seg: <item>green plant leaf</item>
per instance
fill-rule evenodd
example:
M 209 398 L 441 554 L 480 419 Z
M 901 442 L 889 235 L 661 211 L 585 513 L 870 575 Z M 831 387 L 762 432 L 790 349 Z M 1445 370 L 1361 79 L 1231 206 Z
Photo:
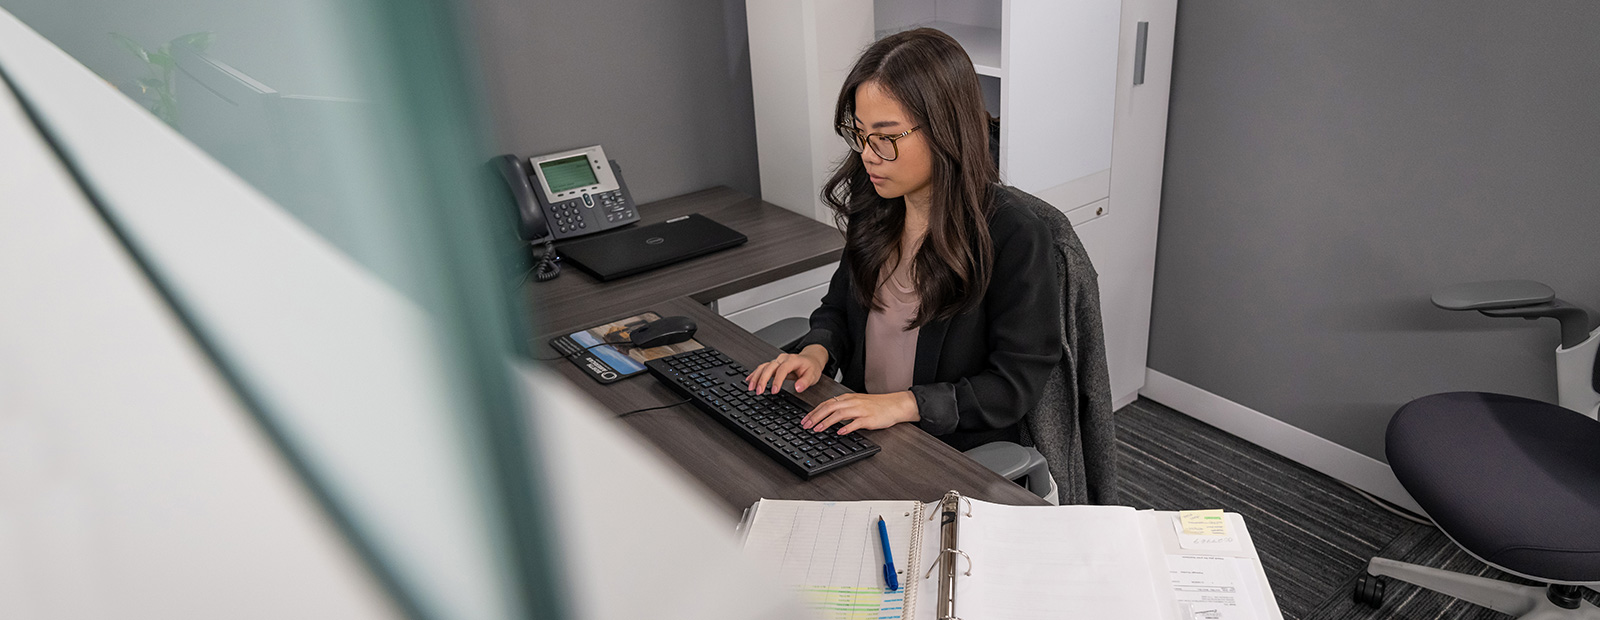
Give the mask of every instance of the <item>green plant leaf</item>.
M 172 70 L 175 66 L 175 62 L 170 50 L 170 45 L 164 45 L 156 51 L 148 54 L 149 62 L 154 65 L 164 70 Z
M 148 63 L 149 59 L 148 54 L 142 46 L 132 39 L 124 35 L 117 33 L 108 33 L 115 39 L 141 60 Z
M 172 41 L 182 43 L 188 45 L 198 52 L 205 52 L 213 42 L 215 38 L 215 33 L 208 31 L 201 31 L 188 34 L 178 37 Z
M 150 94 L 160 93 L 165 90 L 166 83 L 158 78 L 140 78 L 137 82 L 143 93 Z

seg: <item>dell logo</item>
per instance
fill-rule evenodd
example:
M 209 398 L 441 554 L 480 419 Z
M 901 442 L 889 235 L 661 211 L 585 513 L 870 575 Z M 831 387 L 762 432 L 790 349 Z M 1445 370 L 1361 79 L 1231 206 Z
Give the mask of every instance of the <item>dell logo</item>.
M 651 237 L 645 241 L 646 244 L 653 245 L 658 245 L 664 243 L 665 239 L 661 237 Z

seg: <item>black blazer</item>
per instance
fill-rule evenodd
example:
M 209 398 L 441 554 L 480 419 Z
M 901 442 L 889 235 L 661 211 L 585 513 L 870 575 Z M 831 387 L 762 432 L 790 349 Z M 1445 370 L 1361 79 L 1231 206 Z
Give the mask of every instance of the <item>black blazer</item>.
M 981 303 L 972 310 L 947 320 L 930 322 L 919 330 L 911 391 L 919 408 L 920 428 L 962 451 L 995 440 L 1018 441 L 1020 434 L 1018 423 L 1039 402 L 1049 375 L 1064 353 L 1058 326 L 1062 310 L 1059 293 L 1061 278 L 1052 255 L 1054 248 L 1049 226 L 1018 202 L 1021 190 L 997 185 L 995 193 L 996 208 L 989 224 L 995 252 L 991 282 Z M 865 328 L 868 310 L 853 299 L 850 270 L 845 258 L 834 275 L 821 305 L 810 317 L 811 331 L 801 339 L 798 348 L 821 343 L 829 352 L 830 370 L 835 364 L 843 371 L 842 384 L 858 392 L 864 391 Z

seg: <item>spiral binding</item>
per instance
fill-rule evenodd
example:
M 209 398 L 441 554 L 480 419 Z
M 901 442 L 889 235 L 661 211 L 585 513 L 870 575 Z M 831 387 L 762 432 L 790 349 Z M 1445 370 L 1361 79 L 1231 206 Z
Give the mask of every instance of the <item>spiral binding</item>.
M 919 566 L 921 561 L 920 555 L 922 546 L 921 541 L 922 537 L 921 516 L 926 507 L 921 501 L 916 502 L 915 513 L 911 522 L 919 527 L 912 527 L 907 560 L 908 573 L 905 580 L 905 587 L 902 618 L 915 618 L 915 610 L 919 580 L 912 578 L 914 567 Z

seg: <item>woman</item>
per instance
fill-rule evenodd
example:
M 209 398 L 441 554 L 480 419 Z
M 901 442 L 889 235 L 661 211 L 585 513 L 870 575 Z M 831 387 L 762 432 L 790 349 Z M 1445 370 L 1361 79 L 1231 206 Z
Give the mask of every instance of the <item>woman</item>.
M 1059 331 L 1060 285 L 1049 228 L 1020 203 L 1027 195 L 1001 185 L 988 147 L 988 117 L 972 62 L 956 41 L 938 30 L 918 29 L 887 36 L 865 50 L 845 81 L 835 108 L 841 134 L 859 157 L 847 157 L 823 187 L 823 197 L 847 233 L 843 258 L 796 354 L 784 354 L 756 368 L 746 380 L 749 390 L 777 392 L 787 378 L 802 392 L 837 365 L 852 393 L 831 399 L 807 414 L 801 425 L 816 432 L 838 425 L 839 434 L 912 422 L 960 450 L 997 440 L 1018 441 L 1020 419 L 1038 403 L 1047 379 L 1064 352 Z

